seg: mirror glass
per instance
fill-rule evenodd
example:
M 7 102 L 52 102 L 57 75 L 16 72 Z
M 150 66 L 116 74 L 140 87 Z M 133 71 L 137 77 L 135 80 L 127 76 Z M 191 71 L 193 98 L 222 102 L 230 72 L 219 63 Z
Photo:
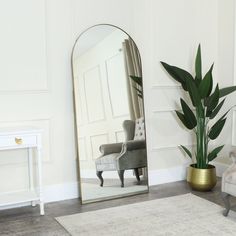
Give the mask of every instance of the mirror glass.
M 78 147 L 80 183 L 82 203 L 90 202 L 114 198 L 146 192 L 148 191 L 147 168 L 147 160 L 145 134 L 145 125 L 143 101 L 142 75 L 140 54 L 136 45 L 129 35 L 117 27 L 110 25 L 96 25 L 85 31 L 77 40 L 74 47 L 72 57 L 73 80 L 74 86 L 74 99 Z

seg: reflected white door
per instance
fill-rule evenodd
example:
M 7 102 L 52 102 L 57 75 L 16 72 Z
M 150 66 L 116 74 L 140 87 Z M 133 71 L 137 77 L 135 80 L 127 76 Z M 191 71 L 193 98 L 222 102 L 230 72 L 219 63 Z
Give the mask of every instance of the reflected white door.
M 92 48 L 87 51 L 81 56 L 74 61 L 74 67 L 78 66 L 77 70 L 79 74 L 75 74 L 75 88 L 78 92 L 76 95 L 76 107 L 77 123 L 79 139 L 79 152 L 80 158 L 81 176 L 91 177 L 95 177 L 95 167 L 94 160 L 100 156 L 99 147 L 102 144 L 124 141 L 124 135 L 122 125 L 123 121 L 130 118 L 128 104 L 126 81 L 123 55 L 121 41 L 122 43 L 127 36 L 123 35 L 118 31 L 114 31 Z

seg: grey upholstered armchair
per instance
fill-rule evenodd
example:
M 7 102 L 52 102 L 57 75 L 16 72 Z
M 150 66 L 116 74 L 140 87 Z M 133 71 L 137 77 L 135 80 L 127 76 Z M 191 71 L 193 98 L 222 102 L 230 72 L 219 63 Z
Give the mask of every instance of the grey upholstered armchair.
M 135 121 L 129 120 L 125 120 L 123 123 L 123 127 L 125 134 L 125 143 L 117 143 L 105 144 L 100 146 L 100 152 L 103 154 L 95 160 L 96 170 L 97 175 L 100 180 L 100 186 L 103 186 L 104 181 L 102 175 L 103 171 L 117 171 L 121 182 L 121 187 L 124 187 L 124 174 L 125 170 L 133 169 L 138 182 L 140 182 L 139 172 L 138 168 L 142 168 L 147 166 L 146 146 L 145 137 L 145 129 L 144 118 L 140 118 Z
M 230 197 L 232 196 L 236 197 L 236 151 L 230 153 L 230 157 L 231 157 L 233 162 L 223 174 L 222 177 L 222 194 L 223 200 L 225 204 L 226 209 L 225 210 L 223 213 L 224 216 L 227 216 L 230 210 Z

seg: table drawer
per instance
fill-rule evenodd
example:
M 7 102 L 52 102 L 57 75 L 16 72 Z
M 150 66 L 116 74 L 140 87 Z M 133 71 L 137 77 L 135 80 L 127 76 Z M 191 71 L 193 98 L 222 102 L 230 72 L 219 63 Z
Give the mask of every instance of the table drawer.
M 36 146 L 37 142 L 37 136 L 35 135 L 23 135 L 21 136 L 0 136 L 0 148 L 11 147 L 29 146 Z

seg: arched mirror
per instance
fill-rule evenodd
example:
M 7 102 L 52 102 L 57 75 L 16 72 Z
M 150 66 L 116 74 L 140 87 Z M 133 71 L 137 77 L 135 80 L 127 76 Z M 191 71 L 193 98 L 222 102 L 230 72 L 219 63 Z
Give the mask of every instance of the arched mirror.
M 136 45 L 129 35 L 122 30 L 114 26 L 105 24 L 91 27 L 81 34 L 74 45 L 72 56 L 72 61 L 74 92 L 74 102 L 76 122 L 79 164 L 80 188 L 82 203 L 97 201 L 141 193 L 148 191 L 147 167 L 147 158 L 145 132 L 145 125 L 143 100 L 142 72 L 140 55 Z

